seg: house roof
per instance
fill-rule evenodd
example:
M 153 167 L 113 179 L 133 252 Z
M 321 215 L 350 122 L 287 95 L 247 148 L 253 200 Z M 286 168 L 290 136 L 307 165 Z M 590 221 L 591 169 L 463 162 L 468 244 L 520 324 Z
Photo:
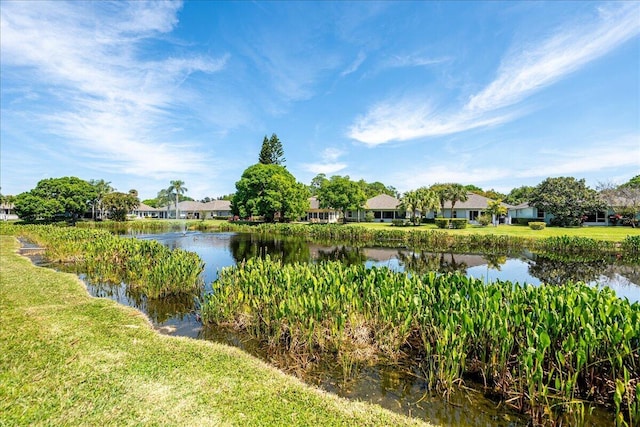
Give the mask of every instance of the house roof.
M 211 201 L 206 203 L 202 203 L 203 207 L 201 210 L 210 211 L 231 211 L 231 201 L 227 200 L 213 200 Z
M 458 200 L 455 204 L 454 209 L 464 209 L 483 210 L 487 208 L 489 201 L 492 201 L 492 199 L 473 193 L 467 193 L 468 200 L 463 202 Z M 446 209 L 451 209 L 451 201 L 446 201 L 444 207 Z M 512 206 L 505 203 L 501 203 L 501 205 L 507 208 L 512 208 Z
M 138 206 L 134 211 L 150 211 L 154 212 L 159 210 L 159 209 L 152 207 L 141 202 L 140 202 Z
M 385 194 L 381 194 L 367 200 L 365 204 L 365 209 L 378 210 L 396 210 L 401 203 L 397 198 Z

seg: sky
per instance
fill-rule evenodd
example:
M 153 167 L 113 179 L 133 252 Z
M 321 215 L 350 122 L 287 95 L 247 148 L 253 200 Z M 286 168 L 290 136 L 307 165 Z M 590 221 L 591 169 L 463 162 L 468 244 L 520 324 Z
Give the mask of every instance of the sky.
M 548 177 L 569 176 L 584 180 L 594 189 L 601 182 L 624 183 L 640 172 L 640 2 L 471 2 L 346 2 L 261 2 L 189 1 L 185 2 L 1 1 L 0 6 L 0 191 L 7 196 L 31 190 L 41 179 L 74 176 L 87 180 L 104 179 L 119 191 L 138 190 L 141 199 L 152 198 L 172 180 L 184 180 L 188 196 L 197 200 L 232 193 L 244 170 L 257 162 L 263 138 L 276 133 L 283 144 L 287 169 L 304 185 L 319 173 L 381 182 L 402 192 L 440 182 L 455 182 L 506 192 L 523 185 L 537 185 Z

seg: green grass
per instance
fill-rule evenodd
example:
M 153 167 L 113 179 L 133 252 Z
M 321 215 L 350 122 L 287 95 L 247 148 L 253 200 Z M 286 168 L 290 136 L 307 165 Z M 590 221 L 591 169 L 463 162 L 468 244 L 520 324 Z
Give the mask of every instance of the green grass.
M 10 236 L 0 236 L 0 417 L 0 425 L 320 425 L 417 425 L 421 423 L 364 403 L 350 402 L 309 387 L 237 349 L 205 341 L 163 336 L 153 331 L 147 319 L 137 310 L 121 306 L 110 300 L 91 298 L 76 276 L 33 266 L 29 260 L 16 254 L 18 242 Z
M 562 236 L 564 235 L 572 237 L 585 237 L 599 240 L 618 241 L 624 240 L 626 236 L 634 236 L 640 235 L 640 228 L 622 227 L 577 227 L 573 228 L 551 227 L 547 227 L 543 230 L 532 230 L 527 226 L 505 225 L 500 225 L 496 227 L 492 226 L 483 227 L 477 226 L 469 226 L 465 229 L 455 230 L 451 229 L 443 230 L 452 234 L 463 235 L 467 234 L 494 235 L 501 235 L 528 238 L 542 238 Z M 419 230 L 440 230 L 433 224 L 423 224 L 417 227 L 395 227 L 388 223 L 349 223 L 348 226 L 357 227 L 362 227 L 379 230 L 384 229 Z

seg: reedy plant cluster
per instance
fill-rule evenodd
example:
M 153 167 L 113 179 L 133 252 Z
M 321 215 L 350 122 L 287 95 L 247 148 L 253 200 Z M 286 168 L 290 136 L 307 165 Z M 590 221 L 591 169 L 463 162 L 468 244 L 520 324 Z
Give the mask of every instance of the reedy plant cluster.
M 45 248 L 45 258 L 55 262 L 74 262 L 81 263 L 93 279 L 118 283 L 125 282 L 132 288 L 144 293 L 149 298 L 158 298 L 169 295 L 198 292 L 202 287 L 201 273 L 204 269 L 204 264 L 197 254 L 180 249 L 172 250 L 155 241 L 120 238 L 105 230 L 84 229 L 73 227 L 63 227 L 50 225 L 5 226 L 2 233 L 21 236 Z
M 522 286 L 508 282 L 486 283 L 457 274 L 439 275 L 433 272 L 421 276 L 394 272 L 386 268 L 366 268 L 360 265 L 347 266 L 338 262 L 284 265 L 268 259 L 251 259 L 240 265 L 221 271 L 210 295 L 206 296 L 201 306 L 203 321 L 217 324 L 234 325 L 267 342 L 295 352 L 347 354 L 371 359 L 374 355 L 395 358 L 410 350 L 419 352 L 426 381 L 430 388 L 447 394 L 469 374 L 484 379 L 486 385 L 503 397 L 508 404 L 528 413 L 539 423 L 566 416 L 581 418 L 584 414 L 584 399 L 614 406 L 619 424 L 639 422 L 638 403 L 640 396 L 640 304 L 620 299 L 609 288 L 599 289 L 580 283 L 568 283 L 563 286 Z

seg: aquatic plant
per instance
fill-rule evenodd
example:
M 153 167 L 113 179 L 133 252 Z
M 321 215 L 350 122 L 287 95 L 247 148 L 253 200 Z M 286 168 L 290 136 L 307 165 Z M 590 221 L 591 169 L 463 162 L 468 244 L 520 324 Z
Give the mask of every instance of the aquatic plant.
M 401 357 L 408 352 L 419 355 L 428 386 L 445 394 L 470 375 L 482 378 L 488 388 L 501 395 L 508 404 L 529 413 L 537 423 L 553 418 L 583 416 L 583 401 L 594 401 L 615 406 L 616 414 L 631 425 L 638 421 L 636 387 L 640 377 L 640 304 L 620 299 L 608 288 L 599 289 L 580 283 L 566 283 L 561 286 L 530 286 L 498 281 L 490 284 L 458 274 L 439 274 L 432 272 L 421 275 L 394 272 L 386 268 L 366 268 L 361 265 L 347 266 L 339 262 L 283 265 L 268 258 L 249 260 L 237 266 L 222 270 L 212 286 L 213 292 L 202 300 L 202 317 L 205 322 L 240 328 L 269 344 L 294 352 L 350 354 L 345 359 L 353 362 L 360 353 L 365 360 L 373 354 L 392 359 Z
M 124 238 L 117 237 L 105 230 L 98 230 L 83 228 L 48 225 L 14 226 L 10 233 L 23 237 L 45 248 L 45 258 L 55 262 L 74 262 L 81 263 L 95 280 L 111 281 L 116 283 L 125 282 L 131 287 L 142 292 L 149 298 L 157 298 L 169 295 L 199 291 L 202 286 L 201 274 L 204 268 L 204 264 L 197 254 L 178 249 L 172 250 L 155 241 Z

